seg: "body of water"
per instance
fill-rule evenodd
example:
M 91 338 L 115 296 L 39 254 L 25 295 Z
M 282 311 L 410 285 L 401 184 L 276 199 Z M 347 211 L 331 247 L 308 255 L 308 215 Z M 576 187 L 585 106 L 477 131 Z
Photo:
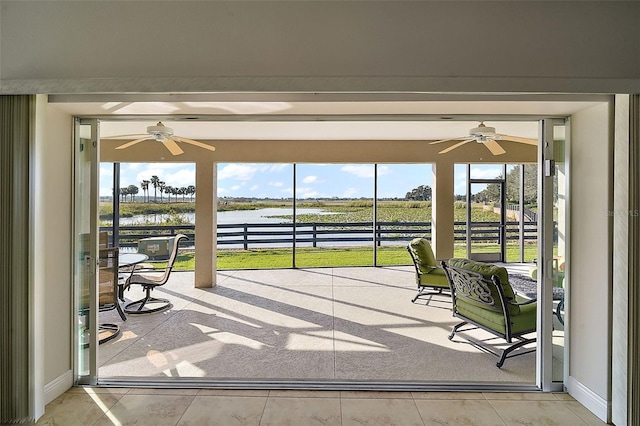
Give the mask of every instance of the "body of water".
M 293 215 L 293 209 L 287 208 L 266 208 L 254 210 L 240 210 L 217 212 L 217 224 L 239 224 L 241 229 L 242 224 L 271 224 L 292 223 L 293 219 L 274 216 L 280 216 Z M 161 214 L 153 215 L 139 215 L 120 219 L 120 225 L 149 225 L 158 224 L 167 219 L 168 215 Z M 328 247 L 362 245 L 371 245 L 371 243 L 361 242 L 337 241 L 339 242 L 318 242 L 317 247 Z M 251 248 L 291 247 L 291 243 L 269 242 L 271 243 L 250 243 Z M 306 208 L 296 209 L 297 214 L 341 214 L 322 209 Z M 195 225 L 195 213 L 177 214 L 190 223 Z M 218 249 L 242 248 L 243 244 L 218 244 Z M 264 227 L 259 230 L 265 232 L 283 232 L 288 228 L 278 228 Z M 279 240 L 291 238 L 291 235 L 273 235 L 268 238 Z M 338 236 L 348 238 L 362 237 L 364 235 L 350 234 L 341 234 Z M 296 247 L 311 247 L 312 243 L 297 242 Z M 235 236 L 231 237 L 219 236 L 219 241 L 238 239 Z M 250 236 L 249 241 L 264 238 L 260 236 Z M 383 242 L 384 246 L 405 243 Z M 299 231 L 312 229 L 311 228 L 298 228 Z
M 217 213 L 217 224 L 224 224 L 261 223 L 291 223 L 293 220 L 272 216 L 293 215 L 293 209 L 285 208 L 265 208 L 254 210 L 243 210 L 223 211 Z M 153 214 L 151 215 L 138 215 L 124 218 L 120 218 L 120 225 L 151 224 L 158 224 L 170 216 L 163 214 Z M 296 210 L 297 214 L 341 214 L 339 213 L 327 211 L 323 209 L 301 208 Z M 195 225 L 195 213 L 182 213 L 178 215 L 190 223 Z

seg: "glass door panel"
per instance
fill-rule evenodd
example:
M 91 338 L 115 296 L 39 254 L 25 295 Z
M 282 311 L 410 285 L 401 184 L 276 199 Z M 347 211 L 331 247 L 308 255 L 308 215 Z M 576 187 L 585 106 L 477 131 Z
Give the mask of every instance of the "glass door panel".
M 554 151 L 555 163 L 553 181 L 553 216 L 554 220 L 553 237 L 553 260 L 551 265 L 553 312 L 553 334 L 552 338 L 553 348 L 552 355 L 553 359 L 552 382 L 564 382 L 564 361 L 566 352 L 564 322 L 566 314 L 565 292 L 566 286 L 565 280 L 567 231 L 567 177 L 568 169 L 565 162 L 566 143 L 565 130 L 565 123 L 553 125 Z
M 413 264 L 406 250 L 406 246 L 411 239 L 417 237 L 424 237 L 431 238 L 432 190 L 432 164 L 377 164 L 376 235 L 376 266 L 395 265 L 408 265 Z
M 96 361 L 98 332 L 97 321 L 98 304 L 96 287 L 98 242 L 98 152 L 97 148 L 98 134 L 98 120 L 76 120 L 74 150 L 75 154 L 74 185 L 74 307 L 76 330 L 74 339 L 76 348 L 75 365 L 75 376 L 78 384 L 95 384 L 97 379 Z
M 493 165 L 498 171 L 497 177 L 493 179 L 474 178 L 474 172 L 478 167 L 469 166 L 469 177 L 467 192 L 467 258 L 476 260 L 490 262 L 505 262 L 506 225 L 505 178 L 506 165 Z M 491 169 L 487 170 L 492 173 Z
M 293 176 L 293 164 L 239 163 L 219 163 L 217 174 L 218 178 L 217 241 L 217 269 L 257 269 L 290 268 L 293 264 L 293 239 L 294 217 L 292 176 Z
M 295 267 L 352 266 L 373 266 L 373 209 L 375 168 L 373 164 L 297 164 L 295 168 L 296 182 L 296 224 Z
M 539 287 L 538 296 L 538 384 L 544 390 L 560 390 L 566 376 L 564 360 L 567 352 L 565 341 L 565 308 L 568 304 L 564 297 L 566 284 L 564 277 L 566 253 L 567 197 L 568 168 L 565 163 L 565 154 L 567 149 L 564 119 L 548 119 L 541 122 L 542 143 L 539 149 L 540 162 L 538 168 L 540 193 L 538 197 L 539 213 L 538 223 L 540 236 L 536 268 Z

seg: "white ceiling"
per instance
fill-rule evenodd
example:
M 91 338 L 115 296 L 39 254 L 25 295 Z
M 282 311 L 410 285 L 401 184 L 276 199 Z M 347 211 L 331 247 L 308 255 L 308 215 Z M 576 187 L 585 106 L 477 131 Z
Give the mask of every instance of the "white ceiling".
M 536 138 L 538 126 L 536 121 L 542 117 L 565 117 L 603 102 L 602 97 L 594 98 L 566 99 L 558 96 L 529 100 L 511 96 L 466 97 L 460 100 L 403 100 L 403 95 L 367 98 L 366 94 L 354 94 L 350 96 L 364 100 L 345 101 L 348 95 L 323 97 L 316 94 L 279 96 L 236 96 L 249 99 L 235 101 L 231 95 L 226 96 L 198 95 L 166 95 L 162 96 L 134 95 L 86 100 L 80 97 L 50 97 L 51 104 L 72 115 L 100 117 L 101 121 L 100 133 L 102 138 L 125 134 L 140 134 L 160 120 L 173 129 L 175 134 L 194 139 L 328 140 L 333 139 L 379 139 L 432 140 L 465 136 L 470 128 L 476 127 L 481 119 L 486 125 L 495 127 L 498 133 Z M 450 95 L 455 98 L 461 95 Z

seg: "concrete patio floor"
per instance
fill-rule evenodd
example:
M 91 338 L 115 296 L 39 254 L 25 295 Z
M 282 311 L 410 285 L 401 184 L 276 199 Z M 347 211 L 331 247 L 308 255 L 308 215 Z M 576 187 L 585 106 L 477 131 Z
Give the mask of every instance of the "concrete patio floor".
M 413 267 L 371 267 L 222 271 L 218 273 L 218 285 L 210 289 L 195 289 L 193 272 L 173 272 L 168 283 L 154 291 L 154 296 L 168 298 L 173 305 L 172 309 L 159 313 L 129 316 L 123 323 L 114 311 L 100 313 L 100 321 L 121 323 L 122 334 L 118 338 L 99 346 L 99 379 L 133 379 L 174 377 L 239 380 L 388 381 L 430 383 L 486 383 L 533 384 L 535 379 L 535 352 L 509 359 L 501 370 L 495 367 L 496 358 L 473 347 L 461 339 L 447 339 L 451 326 L 458 322 L 451 314 L 449 295 L 438 295 L 414 303 L 410 301 L 416 291 Z M 510 264 L 510 273 L 522 273 L 529 265 Z M 127 299 L 136 300 L 142 293 L 136 289 L 124 293 Z M 486 339 L 493 336 L 479 331 L 475 338 Z

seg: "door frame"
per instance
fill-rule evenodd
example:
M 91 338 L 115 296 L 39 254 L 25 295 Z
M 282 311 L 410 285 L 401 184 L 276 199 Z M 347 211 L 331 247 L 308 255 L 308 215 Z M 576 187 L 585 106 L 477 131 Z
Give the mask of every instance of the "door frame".
M 467 163 L 467 175 L 466 232 L 467 258 L 474 260 L 486 262 L 506 262 L 506 164 L 502 164 L 502 178 L 484 179 L 475 179 L 471 178 L 471 164 Z M 472 235 L 471 198 L 471 187 L 475 184 L 497 184 L 500 189 L 500 218 L 498 227 L 499 231 L 499 237 L 498 239 L 500 247 L 499 252 L 481 253 L 473 253 L 472 246 Z
M 80 385 L 96 385 L 98 372 L 97 361 L 98 339 L 98 293 L 97 288 L 98 266 L 99 158 L 99 123 L 98 119 L 74 118 L 74 138 L 73 201 L 74 205 L 73 218 L 73 232 L 74 236 L 73 247 L 73 311 L 75 328 L 73 338 L 74 346 L 73 369 L 74 383 Z M 83 300 L 88 295 L 88 306 Z

